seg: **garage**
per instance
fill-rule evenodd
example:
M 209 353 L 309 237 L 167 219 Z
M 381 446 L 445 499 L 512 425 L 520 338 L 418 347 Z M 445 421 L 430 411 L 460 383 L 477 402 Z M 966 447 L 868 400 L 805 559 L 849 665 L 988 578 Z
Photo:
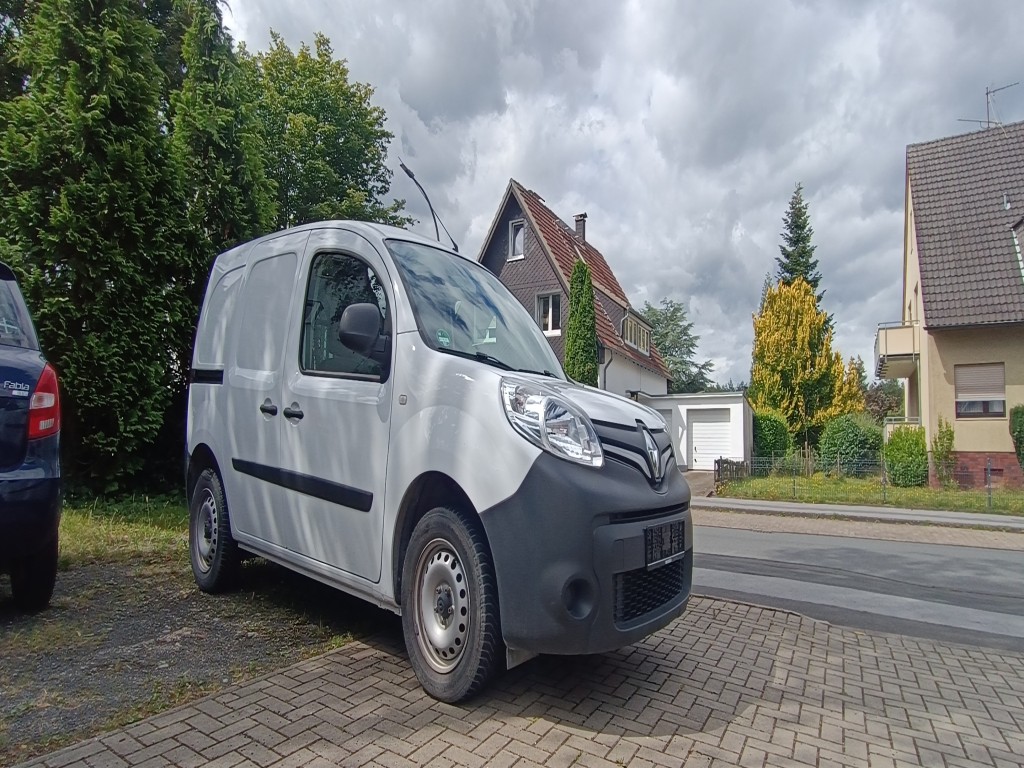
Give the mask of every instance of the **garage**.
M 713 470 L 715 460 L 721 457 L 729 457 L 732 453 L 732 439 L 730 425 L 730 410 L 725 408 L 717 409 L 689 409 L 690 430 L 689 465 L 694 470 Z
M 721 457 L 742 461 L 750 461 L 752 438 L 752 409 L 743 391 L 726 392 L 682 393 L 667 395 L 648 395 L 644 393 L 635 393 L 637 400 L 655 410 L 665 421 L 667 431 L 671 438 L 677 464 L 684 470 L 713 471 L 715 460 Z

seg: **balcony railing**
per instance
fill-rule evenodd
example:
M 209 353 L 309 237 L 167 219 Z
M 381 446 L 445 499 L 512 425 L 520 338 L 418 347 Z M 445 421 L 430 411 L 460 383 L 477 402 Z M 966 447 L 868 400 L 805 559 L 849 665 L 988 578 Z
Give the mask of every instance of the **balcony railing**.
M 909 378 L 915 372 L 920 351 L 920 336 L 918 322 L 891 322 L 879 324 L 875 342 L 876 377 L 881 378 Z

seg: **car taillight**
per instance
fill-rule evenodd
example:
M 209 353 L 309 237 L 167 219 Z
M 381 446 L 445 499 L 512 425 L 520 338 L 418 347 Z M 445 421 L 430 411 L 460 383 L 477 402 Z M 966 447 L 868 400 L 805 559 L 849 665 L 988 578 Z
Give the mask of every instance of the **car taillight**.
M 54 368 L 47 362 L 40 376 L 30 400 L 28 439 L 36 439 L 54 435 L 60 431 L 60 409 L 58 381 Z

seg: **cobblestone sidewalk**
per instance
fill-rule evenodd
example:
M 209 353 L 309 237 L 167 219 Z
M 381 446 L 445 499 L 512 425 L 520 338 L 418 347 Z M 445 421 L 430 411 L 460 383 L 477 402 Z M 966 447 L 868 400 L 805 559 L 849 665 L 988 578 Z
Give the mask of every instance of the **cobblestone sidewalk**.
M 619 766 L 978 766 L 1024 766 L 1024 657 L 881 634 L 847 630 L 788 613 L 697 597 L 682 619 L 637 646 L 600 657 L 537 659 L 500 677 L 486 693 L 465 706 L 443 705 L 423 695 L 408 665 L 397 633 L 362 641 L 259 680 L 38 759 L 33 766 L 313 766 L 500 766 L 615 768 Z

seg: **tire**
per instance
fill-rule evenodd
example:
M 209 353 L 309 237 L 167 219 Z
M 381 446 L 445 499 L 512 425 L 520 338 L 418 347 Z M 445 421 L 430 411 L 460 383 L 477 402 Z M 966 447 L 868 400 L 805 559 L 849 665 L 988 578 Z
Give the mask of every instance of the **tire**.
M 230 520 L 222 483 L 217 473 L 212 469 L 206 469 L 201 474 L 196 484 L 190 501 L 189 520 L 189 552 L 192 571 L 197 585 L 203 592 L 216 593 L 229 590 L 236 585 L 241 559 L 239 549 L 231 534 Z
M 502 647 L 496 585 L 490 553 L 482 532 L 453 509 L 441 507 L 429 511 L 415 526 L 404 558 L 402 580 L 402 618 L 404 637 L 412 668 L 425 691 L 438 700 L 454 703 L 473 696 L 486 685 L 496 670 Z
M 55 585 L 58 561 L 58 540 L 55 535 L 39 550 L 23 559 L 11 571 L 11 585 L 14 602 L 19 609 L 29 612 L 41 611 L 49 605 Z

